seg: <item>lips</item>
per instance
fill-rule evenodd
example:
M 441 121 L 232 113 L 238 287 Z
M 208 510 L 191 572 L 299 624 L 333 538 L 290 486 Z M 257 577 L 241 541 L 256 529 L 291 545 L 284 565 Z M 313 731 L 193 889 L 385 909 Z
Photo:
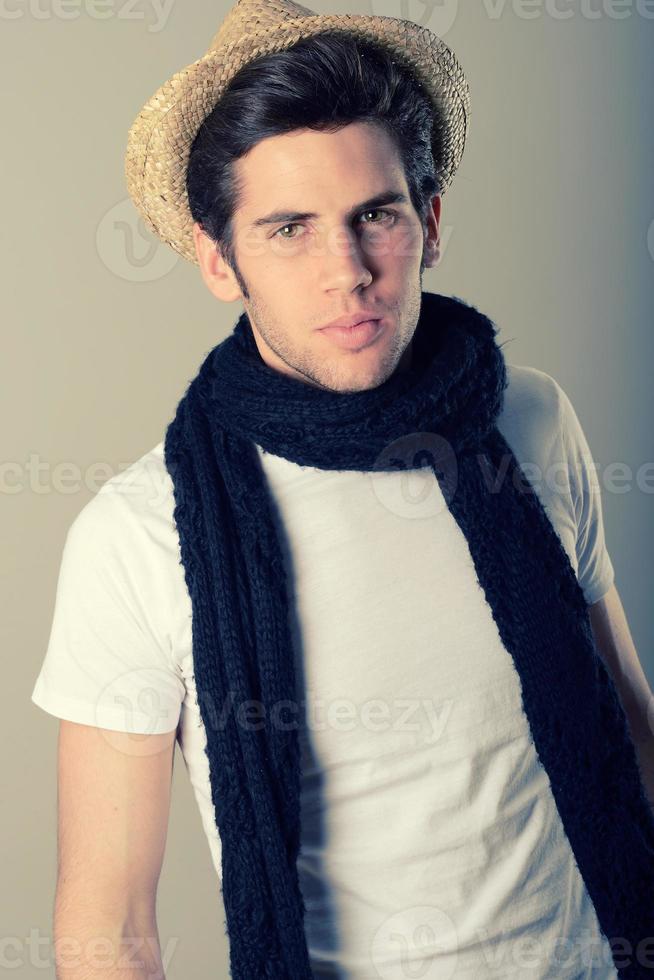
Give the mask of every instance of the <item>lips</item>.
M 382 318 L 362 320 L 352 326 L 335 325 L 322 328 L 321 332 L 332 342 L 343 349 L 358 350 L 371 344 L 383 330 L 384 322 Z
M 321 329 L 329 329 L 333 327 L 345 327 L 349 328 L 357 325 L 362 322 L 381 319 L 380 315 L 374 311 L 370 310 L 363 310 L 337 318 L 320 328 Z

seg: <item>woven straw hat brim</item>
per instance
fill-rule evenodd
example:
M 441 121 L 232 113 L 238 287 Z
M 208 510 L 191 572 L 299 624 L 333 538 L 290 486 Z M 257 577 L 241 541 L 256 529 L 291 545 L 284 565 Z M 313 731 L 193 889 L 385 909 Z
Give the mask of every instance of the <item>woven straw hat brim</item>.
M 282 50 L 307 37 L 327 29 L 342 30 L 350 34 L 382 43 L 393 52 L 399 62 L 407 65 L 424 87 L 435 107 L 434 147 L 441 155 L 442 164 L 436 170 L 443 194 L 451 182 L 462 156 L 469 124 L 470 93 L 463 71 L 456 57 L 443 40 L 425 28 L 406 20 L 381 16 L 336 14 L 302 16 L 246 33 L 213 50 L 219 31 L 206 54 L 168 79 L 143 106 L 129 130 L 125 158 L 125 174 L 128 193 L 147 226 L 163 241 L 189 261 L 198 264 L 192 233 L 193 222 L 186 189 L 186 172 L 191 146 L 202 123 L 239 69 L 262 54 Z

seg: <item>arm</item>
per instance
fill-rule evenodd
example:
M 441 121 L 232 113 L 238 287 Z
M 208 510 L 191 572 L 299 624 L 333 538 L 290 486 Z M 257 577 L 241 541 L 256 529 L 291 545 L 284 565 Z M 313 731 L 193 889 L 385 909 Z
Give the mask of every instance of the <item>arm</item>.
M 654 809 L 654 698 L 637 653 L 619 594 L 614 583 L 602 598 L 589 606 L 590 621 L 597 650 L 604 661 L 615 684 L 628 720 L 646 792 Z
M 156 921 L 156 893 L 166 842 L 176 730 L 164 734 L 136 735 L 61 720 L 58 749 L 58 869 L 54 919 L 54 937 L 58 980 L 146 980 L 164 980 Z

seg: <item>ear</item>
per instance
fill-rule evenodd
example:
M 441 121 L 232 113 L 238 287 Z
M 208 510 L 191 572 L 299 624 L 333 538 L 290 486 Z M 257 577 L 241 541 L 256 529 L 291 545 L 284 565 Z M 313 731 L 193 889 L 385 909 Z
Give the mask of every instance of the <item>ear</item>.
M 204 231 L 198 222 L 193 223 L 193 236 L 196 253 L 203 280 L 212 294 L 224 302 L 232 302 L 242 298 L 241 290 L 233 271 L 220 253 L 215 242 Z
M 426 267 L 432 267 L 436 265 L 440 258 L 440 228 L 441 206 L 442 199 L 440 194 L 436 194 L 430 202 L 425 221 L 426 225 L 426 233 L 424 247 L 424 256 L 423 260 Z

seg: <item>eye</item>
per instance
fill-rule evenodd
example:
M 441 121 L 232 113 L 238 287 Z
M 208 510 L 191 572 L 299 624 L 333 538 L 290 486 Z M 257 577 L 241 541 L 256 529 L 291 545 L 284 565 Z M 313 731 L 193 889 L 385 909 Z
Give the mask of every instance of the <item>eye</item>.
M 280 233 L 286 229 L 299 227 L 299 224 L 295 223 L 289 223 L 276 230 L 275 234 L 282 238 L 286 238 L 286 239 L 295 237 L 297 236 L 280 235 Z
M 361 214 L 364 215 L 377 214 L 386 217 L 394 218 L 394 214 L 393 212 L 383 208 L 375 208 L 371 209 L 368 209 Z M 379 221 L 374 221 L 370 222 L 366 221 L 365 223 L 379 223 Z
M 365 211 L 362 211 L 361 214 L 381 214 L 388 218 L 395 218 L 395 211 L 390 211 L 386 208 L 369 208 Z M 281 238 L 285 238 L 287 241 L 291 238 L 298 237 L 294 235 L 282 235 L 280 233 L 288 228 L 299 228 L 300 226 L 296 221 L 277 229 L 273 236 L 277 235 Z M 378 221 L 366 221 L 365 224 L 370 225 L 370 224 L 377 225 L 381 223 Z

